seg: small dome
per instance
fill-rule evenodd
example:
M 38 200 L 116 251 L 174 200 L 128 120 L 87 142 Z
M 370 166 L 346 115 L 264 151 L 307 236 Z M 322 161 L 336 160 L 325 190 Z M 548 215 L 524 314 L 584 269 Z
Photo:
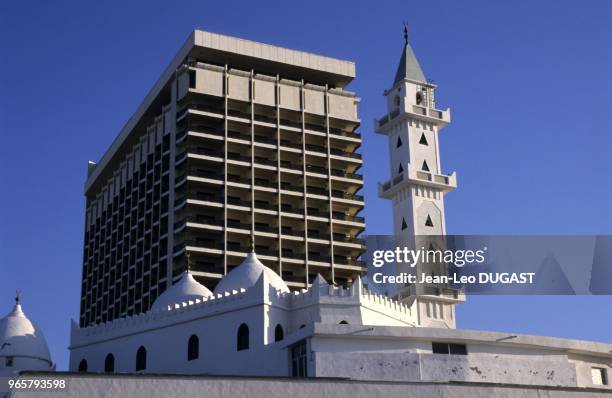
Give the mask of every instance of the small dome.
M 218 284 L 215 289 L 215 294 L 227 292 L 238 291 L 242 288 L 247 289 L 253 286 L 264 272 L 267 280 L 274 289 L 284 292 L 290 292 L 286 284 L 278 274 L 260 262 L 254 252 L 250 252 L 247 256 L 245 260 L 237 267 L 230 271 Z
M 32 322 L 27 317 L 22 310 L 18 300 L 13 309 L 6 317 L 0 319 L 0 357 L 27 358 L 31 368 L 19 370 L 43 370 L 47 368 L 52 368 L 52 362 L 48 346 L 45 337 L 39 328 Z
M 166 310 L 170 306 L 191 300 L 199 299 L 210 296 L 213 294 L 210 290 L 195 280 L 189 271 L 184 271 L 181 276 L 180 280 L 170 287 L 159 296 L 154 303 L 151 309 L 156 310 L 162 309 Z

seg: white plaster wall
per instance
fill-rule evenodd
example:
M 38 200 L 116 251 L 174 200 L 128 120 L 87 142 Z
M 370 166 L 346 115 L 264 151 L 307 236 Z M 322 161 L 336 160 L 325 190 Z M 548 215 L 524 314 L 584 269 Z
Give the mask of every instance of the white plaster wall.
M 55 378 L 67 379 L 69 387 L 61 393 L 62 397 L 71 398 L 117 396 L 136 398 L 169 397 L 200 398 L 204 393 L 207 398 L 243 397 L 258 398 L 287 398 L 340 397 L 363 398 L 381 397 L 390 398 L 457 398 L 461 397 L 480 398 L 554 398 L 609 398 L 609 393 L 602 390 L 592 390 L 546 387 L 542 386 L 534 387 L 511 385 L 487 385 L 471 383 L 460 384 L 405 382 L 395 383 L 371 381 L 360 381 L 340 379 L 316 379 L 221 377 L 193 376 L 174 377 L 170 376 L 122 375 L 94 375 L 56 374 Z M 11 397 L 56 398 L 59 394 L 55 391 L 15 391 Z M 34 375 L 23 375 L 24 380 Z M 37 377 L 49 377 L 46 375 L 37 375 Z
M 47 362 L 39 359 L 19 356 L 13 356 L 13 367 L 7 367 L 6 364 L 5 357 L 0 357 L 0 377 L 6 377 L 11 376 L 25 370 L 30 371 L 52 371 L 56 368 Z
M 70 370 L 77 371 L 79 362 L 84 358 L 88 361 L 88 371 L 103 371 L 106 355 L 111 352 L 115 358 L 115 370 L 119 372 L 135 372 L 136 352 L 141 345 L 147 349 L 147 366 L 146 373 L 196 373 L 262 375 L 286 375 L 288 367 L 286 350 L 268 350 L 264 345 L 264 334 L 269 332 L 263 328 L 264 320 L 264 310 L 260 307 L 247 307 L 239 310 L 217 314 L 216 316 L 203 318 L 141 333 L 124 336 L 120 338 L 103 341 L 90 345 L 73 349 L 70 358 Z M 237 329 L 243 322 L 249 326 L 250 336 L 250 349 L 241 351 L 236 351 Z M 200 357 L 193 361 L 187 361 L 187 343 L 191 334 L 197 334 L 200 342 Z
M 408 137 L 408 127 L 403 123 L 395 125 L 390 135 L 388 144 L 389 146 L 390 162 L 389 167 L 390 175 L 390 179 L 392 179 L 399 175 L 399 164 L 402 164 L 405 176 L 408 167 L 407 164 L 411 161 L 410 152 L 410 143 Z M 398 137 L 402 140 L 402 145 L 398 149 L 397 145 Z
M 413 121 L 409 129 L 411 153 L 413 153 L 412 162 L 413 167 L 417 170 L 422 170 L 423 163 L 425 160 L 431 173 L 440 174 L 440 171 L 438 167 L 439 162 L 438 155 L 436 148 L 436 139 L 435 134 L 427 124 Z M 424 133 L 428 144 L 426 145 L 418 143 Z

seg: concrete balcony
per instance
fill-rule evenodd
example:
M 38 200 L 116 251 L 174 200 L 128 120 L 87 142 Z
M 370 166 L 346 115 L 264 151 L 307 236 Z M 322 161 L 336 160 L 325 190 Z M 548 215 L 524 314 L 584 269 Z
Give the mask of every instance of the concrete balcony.
M 451 175 L 436 174 L 415 169 L 411 164 L 408 164 L 406 170 L 392 179 L 378 185 L 378 191 L 379 197 L 390 199 L 401 186 L 410 185 L 416 185 L 427 186 L 441 190 L 445 193 L 455 189 L 457 186 L 456 174 L 454 171 Z
M 378 134 L 386 134 L 396 122 L 403 120 L 408 117 L 421 120 L 432 123 L 442 128 L 451 122 L 450 109 L 442 110 L 415 105 L 406 104 L 406 108 L 403 112 L 399 109 L 387 114 L 380 118 L 375 120 L 375 129 Z

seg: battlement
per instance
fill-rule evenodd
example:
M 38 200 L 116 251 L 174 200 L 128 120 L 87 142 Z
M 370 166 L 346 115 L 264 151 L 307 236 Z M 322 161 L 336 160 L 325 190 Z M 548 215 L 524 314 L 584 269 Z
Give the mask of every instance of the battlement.
M 178 303 L 166 309 L 158 309 L 117 319 L 112 321 L 81 328 L 73 320 L 71 331 L 71 346 L 77 346 L 95 341 L 100 337 L 107 339 L 137 332 L 142 332 L 205 316 L 214 311 L 218 311 L 220 306 L 234 307 L 239 306 L 250 297 L 251 290 L 241 289 L 237 291 L 227 292 L 184 302 Z

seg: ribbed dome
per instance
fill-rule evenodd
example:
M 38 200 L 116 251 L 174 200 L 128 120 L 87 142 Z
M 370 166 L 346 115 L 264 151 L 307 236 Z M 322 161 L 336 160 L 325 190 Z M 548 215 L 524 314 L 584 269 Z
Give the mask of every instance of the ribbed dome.
M 289 288 L 279 275 L 259 261 L 255 253 L 251 251 L 242 263 L 227 274 L 219 283 L 215 289 L 215 294 L 227 292 L 238 291 L 242 288 L 247 289 L 253 286 L 264 272 L 267 280 L 274 289 L 284 292 L 289 292 Z
M 52 363 L 48 346 L 43 334 L 39 328 L 27 318 L 22 310 L 21 305 L 17 302 L 11 312 L 6 316 L 0 320 L 0 357 L 6 357 L 11 356 L 16 358 L 25 357 L 36 360 L 47 362 L 50 368 Z M 38 370 L 36 369 L 27 369 L 30 370 Z
M 166 310 L 170 306 L 191 300 L 199 299 L 210 296 L 213 294 L 210 290 L 195 280 L 189 271 L 184 271 L 181 277 L 182 278 L 169 288 L 161 295 L 157 299 L 154 303 L 151 309 L 154 310 L 162 309 Z

